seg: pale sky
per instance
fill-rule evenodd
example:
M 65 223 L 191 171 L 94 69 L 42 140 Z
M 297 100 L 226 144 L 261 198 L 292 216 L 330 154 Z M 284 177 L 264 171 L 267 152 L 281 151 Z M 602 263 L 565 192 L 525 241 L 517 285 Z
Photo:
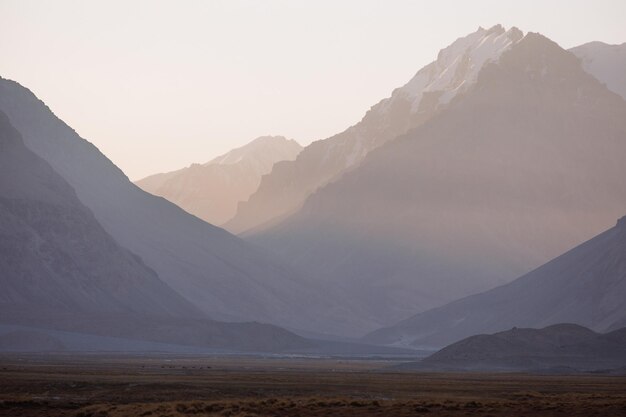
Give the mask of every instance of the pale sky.
M 153 173 L 180 168 L 194 162 L 205 162 L 219 154 L 265 134 L 283 135 L 305 144 L 333 135 L 358 121 L 368 108 L 409 80 L 417 70 L 434 59 L 441 48 L 481 26 L 486 28 L 498 23 L 544 34 L 566 48 L 595 40 L 613 44 L 626 42 L 626 0 L 466 1 L 340 1 L 236 1 L 174 1 L 0 0 L 0 76 L 18 81 L 29 88 L 78 133 L 96 145 L 134 180 Z

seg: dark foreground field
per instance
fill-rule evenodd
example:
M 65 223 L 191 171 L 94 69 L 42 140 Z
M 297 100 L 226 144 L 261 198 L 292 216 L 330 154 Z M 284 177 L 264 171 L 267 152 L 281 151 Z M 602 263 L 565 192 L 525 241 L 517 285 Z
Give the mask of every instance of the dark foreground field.
M 546 376 L 495 374 L 422 374 L 389 372 L 382 370 L 393 362 L 357 360 L 248 358 L 244 357 L 170 358 L 161 355 L 147 358 L 84 356 L 70 357 L 0 356 L 0 416 L 74 416 L 78 417 L 135 416 L 419 416 L 626 416 L 626 378 L 596 375 L 584 376 Z

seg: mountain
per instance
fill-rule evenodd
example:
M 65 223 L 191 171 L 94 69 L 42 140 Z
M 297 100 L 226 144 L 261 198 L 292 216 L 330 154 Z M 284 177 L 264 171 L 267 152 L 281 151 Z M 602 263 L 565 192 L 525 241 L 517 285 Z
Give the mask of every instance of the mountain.
M 581 59 L 582 63 L 584 69 L 606 85 L 608 88 L 626 99 L 626 42 L 619 45 L 611 45 L 595 41 L 570 49 L 571 52 Z
M 26 147 L 50 164 L 53 169 L 64 178 L 75 191 L 78 198 L 92 213 L 104 230 L 120 245 L 140 257 L 145 265 L 156 273 L 160 279 L 210 317 L 217 320 L 242 321 L 253 320 L 319 332 L 330 331 L 320 323 L 331 323 L 339 330 L 347 325 L 343 306 L 334 302 L 331 295 L 312 285 L 300 281 L 299 275 L 267 253 L 219 228 L 210 225 L 162 198 L 150 195 L 131 183 L 125 175 L 93 145 L 85 140 L 52 113 L 50 109 L 27 89 L 10 80 L 0 79 L 0 110 L 6 113 L 11 123 L 21 134 Z
M 0 112 L 0 254 L 0 280 L 3 290 L 0 299 L 2 316 L 19 315 L 45 316 L 50 311 L 81 313 L 114 313 L 131 312 L 164 316 L 199 317 L 201 313 L 165 284 L 139 258 L 117 244 L 98 223 L 89 209 L 80 203 L 73 190 L 48 164 L 25 147 L 18 132 L 11 126 L 6 115 Z
M 557 372 L 606 371 L 626 367 L 626 328 L 603 334 L 598 334 L 587 328 L 573 324 L 556 324 L 542 329 L 524 328 L 513 328 L 509 330 L 489 335 L 478 335 L 469 337 L 444 348 L 420 362 L 400 365 L 404 369 L 411 369 L 443 371 L 497 371 L 501 372 L 520 371 L 544 371 Z
M 522 33 L 516 28 L 506 30 L 498 25 L 488 30 L 480 28 L 475 32 L 457 40 L 439 53 L 437 60 L 424 67 L 405 85 L 393 91 L 391 97 L 383 100 L 371 108 L 359 123 L 328 139 L 317 141 L 306 147 L 295 160 L 277 163 L 270 174 L 263 178 L 257 191 L 245 202 L 240 203 L 236 216 L 225 224 L 226 228 L 236 233 L 263 229 L 299 209 L 307 198 L 319 188 L 334 180 L 347 170 L 358 165 L 369 152 L 390 140 L 425 122 L 447 107 L 454 97 L 463 95 L 475 84 L 479 71 L 485 63 L 495 60 L 505 51 L 521 39 Z
M 376 343 L 421 346 L 442 346 L 475 334 L 496 332 L 513 327 L 540 327 L 563 322 L 570 322 L 589 327 L 597 331 L 614 330 L 626 326 L 626 217 L 622 217 L 614 227 L 508 284 L 416 315 L 393 326 L 378 330 L 366 336 L 365 340 Z
M 298 269 L 310 271 L 318 279 L 345 293 L 372 328 L 387 326 L 419 312 L 510 281 L 611 226 L 626 208 L 626 102 L 582 69 L 579 59 L 540 34 L 529 33 L 480 70 L 475 85 L 464 94 L 453 98 L 446 109 L 414 129 L 370 152 L 360 164 L 310 196 L 300 210 L 269 228 L 246 236 L 249 240 L 276 252 Z
M 70 185 L 46 162 L 25 147 L 19 134 L 11 125 L 7 116 L 0 111 L 0 272 L 0 324 L 20 324 L 24 329 L 0 335 L 0 349 L 27 351 L 34 349 L 63 350 L 64 345 L 52 336 L 43 333 L 41 329 L 75 330 L 83 339 L 93 335 L 112 336 L 129 340 L 159 341 L 181 345 L 243 350 L 275 350 L 312 347 L 312 343 L 280 328 L 256 323 L 221 323 L 206 319 L 200 311 L 159 279 L 156 273 L 145 265 L 140 258 L 120 246 L 99 224 L 91 211 L 81 203 Z M 98 344 L 90 346 L 86 350 L 99 350 Z
M 209 223 L 219 225 L 234 217 L 239 202 L 246 201 L 258 187 L 262 176 L 268 174 L 276 162 L 293 160 L 303 148 L 296 141 L 287 139 L 281 136 L 264 136 L 256 139 L 246 145 L 231 151 L 204 164 L 195 164 L 177 171 L 153 175 L 136 182 L 139 187 L 152 194 L 163 197 Z

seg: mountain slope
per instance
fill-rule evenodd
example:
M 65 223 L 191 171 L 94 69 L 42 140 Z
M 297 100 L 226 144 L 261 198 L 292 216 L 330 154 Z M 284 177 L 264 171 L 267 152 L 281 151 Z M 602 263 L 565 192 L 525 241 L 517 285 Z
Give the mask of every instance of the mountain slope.
M 21 133 L 26 146 L 50 164 L 74 189 L 81 202 L 91 210 L 100 224 L 119 244 L 136 254 L 170 286 L 214 319 L 255 320 L 315 331 L 328 331 L 319 325 L 324 315 L 339 315 L 339 319 L 330 321 L 341 328 L 343 311 L 333 308 L 328 295 L 299 282 L 297 275 L 262 251 L 223 230 L 208 224 L 161 198 L 150 195 L 131 183 L 125 175 L 90 143 L 85 140 L 57 117 L 27 89 L 12 81 L 0 79 L 0 110 L 5 111 L 11 122 Z
M 449 107 L 421 126 L 371 152 L 360 165 L 312 195 L 298 212 L 269 229 L 248 237 L 251 241 L 276 251 L 300 269 L 314 271 L 319 278 L 342 290 L 358 303 L 359 313 L 382 326 L 463 296 L 506 283 L 609 227 L 623 212 L 626 202 L 626 102 L 584 71 L 577 58 L 540 34 L 528 34 L 480 72 L 475 87 L 452 101 Z
M 583 68 L 607 86 L 611 90 L 618 94 L 626 100 L 626 43 L 619 45 L 611 45 L 596 41 L 592 42 L 570 49 L 582 62 Z
M 268 174 L 276 162 L 293 160 L 303 148 L 295 141 L 279 136 L 264 136 L 256 139 L 244 146 L 233 150 L 204 164 L 194 164 L 189 167 L 168 173 L 152 175 L 135 183 L 144 190 L 165 198 L 198 217 L 212 224 L 220 225 L 233 217 L 239 202 L 244 201 L 257 189 L 263 175 Z
M 6 115 L 0 112 L 0 254 L 0 283 L 3 289 L 0 301 L 3 319 L 17 315 L 44 316 L 51 311 L 81 313 L 138 313 L 165 316 L 200 317 L 201 313 L 165 284 L 137 257 L 119 246 L 102 228 L 88 209 L 80 203 L 73 190 L 48 164 L 25 147 L 18 133 L 10 124 Z
M 226 228 L 236 233 L 262 229 L 292 213 L 300 207 L 308 196 L 349 169 L 359 164 L 367 153 L 388 141 L 427 121 L 447 106 L 452 99 L 465 93 L 475 82 L 479 71 L 485 63 L 495 60 L 522 37 L 522 33 L 514 27 L 507 31 L 498 25 L 488 30 L 481 28 L 469 35 L 459 39 L 439 53 L 437 60 L 423 68 L 405 85 L 395 90 L 391 97 L 383 100 L 371 108 L 360 122 L 345 131 L 327 139 L 314 142 L 303 150 L 294 161 L 277 163 L 270 174 L 263 178 L 257 191 L 247 201 L 240 204 L 235 218 L 225 224 Z
M 484 371 L 539 371 L 543 370 L 580 371 L 592 371 L 623 368 L 626 364 L 626 346 L 623 342 L 626 328 L 605 334 L 598 334 L 584 327 L 573 324 L 556 324 L 542 329 L 516 328 L 490 335 L 475 335 L 446 347 L 418 363 L 401 365 L 401 367 L 421 370 Z
M 419 346 L 441 346 L 478 333 L 491 333 L 513 327 L 539 327 L 562 322 L 571 322 L 599 331 L 621 328 L 626 322 L 626 216 L 612 228 L 531 272 L 506 285 L 450 303 L 444 306 L 418 314 L 391 327 L 378 330 L 365 337 L 367 341 L 388 344 L 398 343 Z

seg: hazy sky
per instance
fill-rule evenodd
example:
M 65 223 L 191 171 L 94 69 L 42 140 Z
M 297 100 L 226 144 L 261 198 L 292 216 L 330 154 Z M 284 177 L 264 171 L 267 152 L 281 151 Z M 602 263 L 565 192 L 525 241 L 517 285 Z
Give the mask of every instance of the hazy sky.
M 626 42 L 626 0 L 572 1 L 440 1 L 260 1 L 114 1 L 58 0 L 52 1 L 0 0 L 0 76 L 16 80 L 35 92 L 60 117 L 98 147 L 133 179 L 207 160 L 260 135 L 281 134 L 305 143 L 332 135 L 357 122 L 369 107 L 411 78 L 418 69 L 434 59 L 439 49 L 480 26 L 489 27 L 497 23 L 542 33 L 567 48 L 593 40 L 615 43 Z

